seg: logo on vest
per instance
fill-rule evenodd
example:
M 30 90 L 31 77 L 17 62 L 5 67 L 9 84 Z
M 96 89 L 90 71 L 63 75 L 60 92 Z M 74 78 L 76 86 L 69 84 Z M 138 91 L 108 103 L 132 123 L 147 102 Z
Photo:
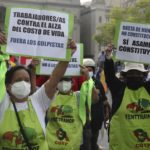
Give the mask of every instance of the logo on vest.
M 73 123 L 74 121 L 74 119 L 72 115 L 73 111 L 72 107 L 71 107 L 68 105 L 56 105 L 58 106 L 54 106 L 50 109 L 50 113 L 54 114 L 55 117 L 48 116 L 49 120 L 55 122 L 60 122 Z
M 142 148 L 140 149 L 146 148 L 150 148 L 150 138 L 147 133 L 147 132 L 142 129 L 137 129 L 133 131 L 134 136 L 136 137 L 139 143 L 138 143 L 134 146 L 137 148 Z
M 6 149 L 9 150 L 13 150 L 17 148 L 17 150 L 28 150 L 26 143 L 24 140 L 24 139 L 20 131 L 8 131 L 3 134 L 1 139 L 3 144 L 3 148 L 1 149 L 6 150 Z M 28 127 L 24 127 L 24 131 L 28 140 L 29 140 L 31 145 L 33 148 L 33 150 L 38 150 L 39 148 L 39 147 L 36 141 L 37 141 L 36 139 L 37 135 L 36 131 L 32 128 Z M 20 148 L 23 147 L 25 148 Z
M 142 119 L 149 119 L 150 117 L 150 101 L 146 99 L 140 99 L 136 102 L 131 103 L 126 106 L 126 109 L 132 113 L 135 113 L 133 114 L 126 114 L 125 117 L 127 120 Z
M 63 145 L 66 146 L 68 144 L 69 140 L 68 136 L 67 135 L 66 131 L 65 131 L 61 128 L 60 128 L 56 131 L 56 135 L 58 140 L 54 142 L 56 143 L 55 144 L 59 145 Z

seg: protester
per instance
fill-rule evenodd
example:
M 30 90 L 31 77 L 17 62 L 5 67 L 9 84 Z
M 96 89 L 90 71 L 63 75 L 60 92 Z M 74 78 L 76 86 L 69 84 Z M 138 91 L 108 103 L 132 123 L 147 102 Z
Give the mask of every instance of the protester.
M 122 70 L 123 80 L 118 79 L 115 75 L 114 63 L 111 57 L 112 49 L 112 47 L 108 47 L 106 51 L 106 58 L 104 68 L 106 77 L 106 81 L 112 95 L 113 104 L 112 105 L 112 116 L 110 124 L 110 150 L 134 150 L 141 149 L 148 150 L 150 149 L 149 144 L 149 139 L 150 135 L 149 128 L 149 117 L 150 109 L 149 105 L 150 101 L 150 82 L 145 81 L 148 71 L 146 70 L 145 69 L 143 64 L 126 62 L 124 70 Z
M 101 80 L 97 80 L 94 76 L 95 70 L 95 64 L 94 60 L 90 58 L 87 58 L 83 60 L 83 65 L 87 67 L 88 70 L 90 75 L 94 81 L 95 85 L 99 92 L 99 101 L 96 103 L 92 103 L 91 108 L 91 121 L 89 120 L 88 119 L 84 128 L 84 141 L 81 149 L 86 150 L 88 149 L 93 150 L 98 150 L 99 148 L 97 144 L 97 142 L 99 134 L 99 130 L 101 129 L 103 121 L 108 119 L 109 117 L 109 108 L 110 108 L 106 98 L 105 93 L 103 86 L 100 81 Z M 88 135 L 87 134 L 88 131 L 90 133 L 89 129 L 90 131 L 91 129 L 91 135 Z M 88 136 L 87 138 L 86 135 Z
M 48 145 L 45 139 L 45 115 L 46 111 L 50 105 L 51 101 L 54 97 L 57 85 L 57 84 L 64 74 L 69 62 L 65 61 L 61 61 L 57 65 L 52 74 L 50 79 L 40 88 L 34 93 L 35 94 L 30 95 L 31 87 L 31 75 L 28 69 L 23 66 L 16 66 L 11 68 L 6 72 L 6 76 L 5 81 L 7 92 L 4 98 L 0 104 L 0 149 L 26 149 L 33 150 L 31 149 L 48 150 Z M 76 49 L 74 41 L 69 41 L 69 46 L 72 50 L 72 54 Z M 1 40 L 3 44 L 3 42 L 5 41 Z
M 72 79 L 70 76 L 64 77 L 61 79 L 57 86 L 58 90 L 58 95 L 57 93 L 56 99 L 51 105 L 48 112 L 48 119 L 49 121 L 47 125 L 46 136 L 47 134 L 47 139 L 49 147 L 49 150 L 55 150 L 53 149 L 62 150 L 79 150 L 81 144 L 82 138 L 83 127 L 84 121 L 83 114 L 86 110 L 84 108 L 83 113 L 79 110 L 83 108 L 82 105 L 86 105 L 85 104 L 83 97 L 87 96 L 84 94 L 91 94 L 88 97 L 91 102 L 91 95 L 93 99 L 93 101 L 98 101 L 98 91 L 95 89 L 93 80 L 89 77 L 89 73 L 86 67 L 82 66 L 81 65 L 81 70 L 83 75 L 86 77 L 86 81 L 82 84 L 81 91 L 74 92 L 71 90 L 73 85 Z M 85 89 L 85 87 L 88 93 L 83 93 L 83 89 Z M 86 87 L 89 86 L 89 88 Z

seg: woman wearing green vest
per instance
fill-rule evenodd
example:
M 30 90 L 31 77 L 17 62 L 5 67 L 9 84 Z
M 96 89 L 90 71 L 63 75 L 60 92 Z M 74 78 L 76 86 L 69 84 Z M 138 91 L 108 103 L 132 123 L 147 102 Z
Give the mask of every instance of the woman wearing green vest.
M 79 150 L 82 140 L 83 125 L 85 124 L 86 116 L 86 110 L 85 104 L 86 99 L 85 99 L 87 96 L 87 102 L 89 106 L 90 109 L 91 107 L 91 99 L 93 96 L 93 100 L 96 101 L 98 100 L 98 92 L 94 86 L 94 82 L 93 81 L 89 76 L 88 69 L 85 67 L 81 66 L 82 71 L 86 77 L 87 80 L 82 84 L 81 91 L 75 92 L 71 91 L 72 86 L 72 82 L 71 77 L 63 77 L 60 81 L 57 86 L 58 89 L 58 93 L 56 97 L 56 100 L 52 102 L 47 114 L 48 114 L 48 123 L 46 129 L 46 135 L 48 143 L 49 149 L 50 150 Z
M 22 66 L 17 66 L 12 68 L 6 72 L 5 81 L 7 92 L 3 100 L 0 104 L 0 150 L 38 150 L 48 150 L 48 146 L 45 137 L 45 115 L 48 108 L 55 94 L 57 84 L 62 77 L 68 65 L 68 61 L 63 61 L 58 63 L 52 74 L 50 79 L 40 88 L 34 94 L 30 95 L 31 89 L 31 75 L 28 69 Z M 72 50 L 72 54 L 76 50 L 76 46 L 74 41 L 70 41 L 69 46 Z
M 123 79 L 122 81 L 118 79 L 115 75 L 114 63 L 112 59 L 111 58 L 112 47 L 110 44 L 107 50 L 106 50 L 105 71 L 106 79 L 107 83 L 112 95 L 112 101 L 113 99 L 112 108 L 112 115 L 110 123 L 110 150 L 149 150 L 150 148 L 150 130 L 149 126 L 150 112 L 150 83 L 145 80 L 148 72 L 147 69 L 146 71 L 143 64 L 126 62 L 124 70 L 122 70 Z

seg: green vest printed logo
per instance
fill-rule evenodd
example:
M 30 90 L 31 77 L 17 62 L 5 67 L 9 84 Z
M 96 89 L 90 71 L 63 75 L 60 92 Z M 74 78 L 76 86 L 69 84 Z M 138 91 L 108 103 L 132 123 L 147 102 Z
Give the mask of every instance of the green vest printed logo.
M 136 147 L 139 148 L 145 148 L 143 147 L 148 148 L 150 148 L 150 137 L 149 137 L 147 132 L 142 129 L 137 129 L 133 131 L 134 135 L 136 138 L 138 143 L 134 146 Z
M 50 111 L 53 113 L 57 113 L 58 117 L 60 115 L 64 116 L 65 115 L 73 112 L 72 108 L 70 106 L 64 105 L 58 105 L 54 107 L 52 107 Z
M 11 145 L 11 148 L 13 144 L 14 147 L 20 148 L 21 147 L 25 147 L 27 146 L 25 141 L 24 140 L 24 139 L 20 131 L 8 131 L 4 133 L 2 137 L 2 139 L 6 146 L 7 146 Z M 31 145 L 31 146 L 35 147 L 33 146 L 36 146 L 36 150 L 39 149 L 38 143 L 35 141 L 37 141 L 36 136 L 37 138 L 37 134 L 36 132 L 33 128 L 27 127 L 25 127 L 24 130 L 27 138 Z
M 131 112 L 134 113 L 140 112 L 143 113 L 149 113 L 150 111 L 150 101 L 146 99 L 140 99 L 136 102 L 135 102 L 128 104 L 126 108 Z
M 67 132 L 65 131 L 61 128 L 60 128 L 56 131 L 56 135 L 58 140 L 54 142 L 57 144 L 60 145 L 67 145 L 69 141 L 69 139 L 67 135 Z
M 55 121 L 58 122 L 56 121 L 60 122 L 58 121 L 62 122 L 73 123 L 74 121 L 74 119 L 72 115 L 71 115 L 73 112 L 72 106 L 71 108 L 69 105 L 55 105 L 57 106 L 53 106 L 49 111 L 51 112 L 47 114 L 53 113 L 51 114 L 53 114 L 53 117 L 49 117 L 49 114 L 48 117 L 50 121 Z
M 143 142 L 148 141 L 150 142 L 150 138 L 148 136 L 147 132 L 146 132 L 142 129 L 136 129 L 135 131 L 134 129 L 134 134 L 138 140 L 139 142 Z
M 23 145 L 24 143 L 23 137 L 22 136 L 20 132 L 14 131 L 9 131 L 5 133 L 4 133 L 2 137 L 3 142 L 4 142 L 9 145 L 12 144 L 10 145 L 14 144 L 14 146 L 19 146 L 20 144 Z

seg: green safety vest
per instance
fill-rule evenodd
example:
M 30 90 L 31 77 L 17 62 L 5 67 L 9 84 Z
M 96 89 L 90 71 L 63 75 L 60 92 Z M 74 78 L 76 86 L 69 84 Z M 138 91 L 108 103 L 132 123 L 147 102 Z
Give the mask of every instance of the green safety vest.
M 123 99 L 121 104 L 119 108 L 115 114 L 114 114 L 110 123 L 110 150 L 150 150 L 150 125 L 149 127 L 150 119 L 150 96 L 144 87 L 142 87 L 137 90 L 134 91 L 127 88 L 125 90 Z
M 0 64 L 0 103 L 4 98 L 4 96 L 6 92 L 5 79 L 5 74 L 7 70 L 6 64 L 5 61 L 2 61 Z
M 8 60 L 9 58 L 9 56 L 5 54 L 6 55 L 2 54 L 4 55 L 0 55 L 0 103 L 2 101 L 6 92 L 5 81 L 5 74 L 7 70 L 7 68 L 5 60 Z
M 46 128 L 46 135 L 49 147 L 49 150 L 79 150 L 79 149 L 81 142 L 82 136 L 82 132 L 83 126 L 79 116 L 79 109 L 77 103 L 77 98 L 75 93 L 71 93 L 70 95 L 66 95 L 58 94 L 55 101 L 52 102 L 50 107 L 48 111 L 48 119 L 49 121 Z
M 82 121 L 83 125 L 85 125 L 87 119 L 86 116 L 87 118 L 86 113 L 86 108 L 87 110 L 86 106 L 86 102 L 87 103 L 89 114 L 89 119 L 91 119 L 91 111 L 92 97 L 92 93 L 94 85 L 94 82 L 92 78 L 91 78 L 88 80 L 83 82 L 83 83 L 80 90 L 80 100 L 79 111 L 79 115 Z
M 0 150 L 28 150 L 28 149 L 25 142 L 23 137 L 20 131 L 20 127 L 19 127 L 15 112 L 15 111 L 10 109 L 10 103 L 9 106 L 7 110 L 5 111 L 3 119 L 0 122 Z M 33 150 L 48 150 L 48 145 L 45 139 L 45 136 L 41 126 L 39 122 L 36 114 L 33 108 L 30 99 L 28 102 L 28 108 L 29 109 L 25 110 L 18 111 L 19 116 L 23 127 L 26 135 L 29 141 L 29 143 L 31 143 Z

